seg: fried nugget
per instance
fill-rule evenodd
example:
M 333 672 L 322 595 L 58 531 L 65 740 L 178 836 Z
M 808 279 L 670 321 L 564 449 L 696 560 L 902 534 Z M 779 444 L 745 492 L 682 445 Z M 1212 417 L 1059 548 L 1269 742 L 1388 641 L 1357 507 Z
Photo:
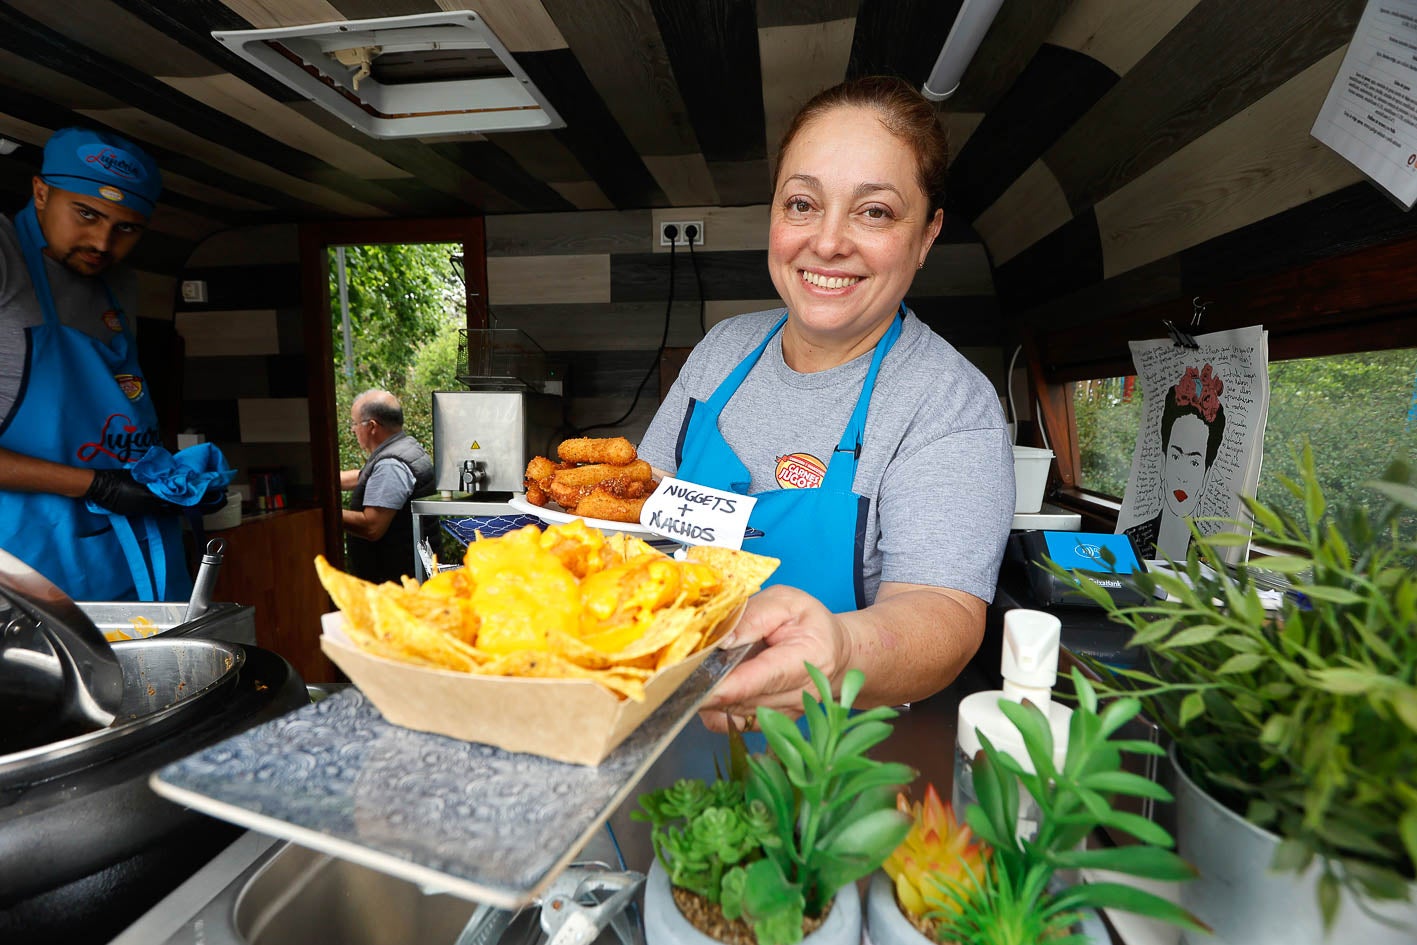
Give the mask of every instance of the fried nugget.
M 637 458 L 636 448 L 624 436 L 613 438 L 580 438 L 565 440 L 558 446 L 558 455 L 564 461 L 577 463 L 606 464 L 623 466 L 634 462 Z
M 627 465 L 592 464 L 558 471 L 554 476 L 554 483 L 575 487 L 593 487 L 604 480 L 612 478 L 622 478 L 630 480 L 648 481 L 653 478 L 652 468 L 648 462 L 641 460 L 636 460 Z
M 658 485 L 658 481 L 652 479 L 648 481 L 627 479 L 622 477 L 617 477 L 604 480 L 595 486 L 598 491 L 602 491 L 616 498 L 625 499 L 643 499 L 653 492 Z
M 526 492 L 526 499 L 532 506 L 543 507 L 548 503 L 548 495 L 536 481 L 528 478 L 524 483 Z
M 535 482 L 545 490 L 546 481 L 558 470 L 558 464 L 544 456 L 537 455 L 528 463 L 525 474 L 525 479 L 529 482 Z
M 575 507 L 593 490 L 594 486 L 573 486 L 565 484 L 553 478 L 547 491 L 553 501 L 566 511 L 575 514 Z
M 578 503 L 574 514 L 588 518 L 627 523 L 638 523 L 641 510 L 648 496 L 635 499 L 624 499 L 611 495 L 597 488 Z

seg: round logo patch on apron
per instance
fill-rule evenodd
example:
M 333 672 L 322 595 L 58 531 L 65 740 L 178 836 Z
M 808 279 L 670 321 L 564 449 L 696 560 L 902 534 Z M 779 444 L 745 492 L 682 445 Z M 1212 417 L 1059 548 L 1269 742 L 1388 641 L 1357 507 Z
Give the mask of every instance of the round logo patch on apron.
M 118 374 L 113 377 L 129 400 L 137 400 L 143 394 L 143 381 L 141 377 L 133 374 Z
M 809 453 L 794 453 L 777 458 L 774 476 L 781 487 L 794 489 L 805 488 L 816 488 L 821 485 L 827 470 L 826 464 Z
M 103 313 L 102 318 L 103 323 L 110 331 L 117 332 L 122 331 L 122 323 L 116 309 L 110 308 Z

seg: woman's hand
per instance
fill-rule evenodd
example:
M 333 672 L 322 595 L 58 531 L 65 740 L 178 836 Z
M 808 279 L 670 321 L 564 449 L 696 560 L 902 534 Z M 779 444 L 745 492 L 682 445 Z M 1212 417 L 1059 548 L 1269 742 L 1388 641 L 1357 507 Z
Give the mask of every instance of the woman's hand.
M 733 670 L 712 693 L 700 713 L 704 723 L 711 731 L 726 732 L 725 711 L 736 718 L 740 727 L 754 718 L 757 708 L 767 706 L 794 718 L 802 714 L 802 691 L 812 686 L 804 664 L 809 662 L 824 672 L 835 688 L 850 665 L 850 638 L 839 615 L 834 614 L 807 592 L 777 584 L 751 598 L 730 642 L 725 640 L 725 647 L 764 641 L 766 649 Z

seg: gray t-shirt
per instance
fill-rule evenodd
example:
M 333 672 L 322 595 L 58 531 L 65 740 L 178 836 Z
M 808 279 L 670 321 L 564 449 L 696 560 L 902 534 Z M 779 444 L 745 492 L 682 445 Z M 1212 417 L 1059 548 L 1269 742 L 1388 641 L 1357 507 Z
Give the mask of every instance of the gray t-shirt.
M 867 600 L 872 602 L 882 581 L 953 588 L 991 602 L 1014 507 L 1013 454 L 997 396 L 989 381 L 948 343 L 909 313 L 896 343 L 884 359 L 869 406 L 865 438 L 853 490 L 869 499 L 864 565 Z M 833 369 L 804 375 L 786 365 L 779 340 L 774 339 L 723 411 L 719 432 L 750 471 L 753 493 L 779 488 L 779 459 L 785 477 L 812 465 L 789 457 L 806 453 L 827 465 L 852 412 L 872 359 L 871 351 Z M 677 445 L 690 399 L 707 400 L 725 377 L 763 340 L 784 310 L 742 315 L 716 325 L 693 351 L 640 443 L 639 454 L 657 468 L 675 471 Z
M 413 493 L 415 485 L 415 477 L 407 464 L 395 458 L 390 457 L 379 460 L 374 466 L 366 483 L 363 499 L 365 507 L 375 507 L 399 510 L 408 502 Z
M 43 324 L 44 318 L 24 261 L 14 224 L 10 218 L 0 215 L 0 425 L 8 415 L 19 391 L 27 355 L 25 328 Z M 136 328 L 136 278 L 131 271 L 120 268 L 108 271 L 102 279 L 82 276 L 46 255 L 44 261 L 60 321 L 106 343 L 117 333 L 105 323 L 104 314 L 112 307 L 103 283 L 107 281 L 124 310 L 130 331 Z

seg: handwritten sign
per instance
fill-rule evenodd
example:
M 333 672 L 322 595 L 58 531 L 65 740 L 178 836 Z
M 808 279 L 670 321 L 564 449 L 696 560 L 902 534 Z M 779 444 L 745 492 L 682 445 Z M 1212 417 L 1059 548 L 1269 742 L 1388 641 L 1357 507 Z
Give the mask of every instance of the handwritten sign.
M 741 549 L 751 510 L 757 499 L 667 477 L 647 500 L 641 511 L 640 522 L 644 527 L 664 537 L 687 544 L 716 546 L 737 549 Z
M 1222 384 L 1216 418 L 1224 421 L 1206 428 L 1218 436 L 1212 459 L 1207 442 L 1205 486 L 1188 514 L 1203 535 L 1230 529 L 1211 518 L 1243 519 L 1244 511 L 1240 495 L 1255 495 L 1260 471 L 1269 398 L 1267 335 L 1260 325 L 1195 336 L 1198 349 L 1179 348 L 1168 339 L 1134 341 L 1130 343 L 1135 368 L 1144 393 L 1144 416 L 1138 433 L 1131 470 L 1117 526 L 1119 532 L 1161 518 L 1166 512 L 1167 473 L 1163 453 L 1163 421 L 1168 391 L 1179 386 L 1189 368 L 1199 372 L 1207 368 Z M 1159 551 L 1176 559 L 1185 558 L 1186 546 L 1163 547 L 1158 542 Z M 1238 560 L 1244 553 L 1244 547 L 1224 551 Z

